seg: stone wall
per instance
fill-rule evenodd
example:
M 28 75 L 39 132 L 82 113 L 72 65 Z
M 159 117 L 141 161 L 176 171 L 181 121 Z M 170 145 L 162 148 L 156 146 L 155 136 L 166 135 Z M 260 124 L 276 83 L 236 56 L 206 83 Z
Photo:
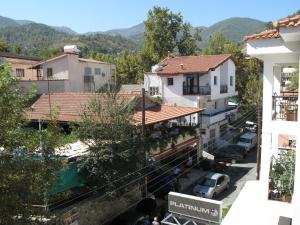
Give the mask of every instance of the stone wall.
M 132 188 L 124 195 L 113 200 L 109 200 L 107 196 L 91 197 L 78 203 L 72 205 L 62 210 L 55 211 L 54 213 L 57 218 L 56 225 L 102 225 L 108 222 L 124 212 L 129 208 L 135 205 L 138 201 L 142 199 L 140 190 L 138 186 Z

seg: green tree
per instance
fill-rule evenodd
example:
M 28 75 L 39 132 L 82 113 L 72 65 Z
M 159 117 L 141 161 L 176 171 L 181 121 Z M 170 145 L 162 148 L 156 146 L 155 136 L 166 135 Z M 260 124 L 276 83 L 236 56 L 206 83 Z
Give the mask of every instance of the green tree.
M 43 139 L 39 132 L 25 130 L 26 122 L 26 110 L 33 93 L 25 93 L 16 87 L 16 80 L 11 74 L 9 66 L 4 64 L 0 69 L 0 168 L 0 209 L 1 213 L 0 220 L 0 224 L 8 225 L 9 224 L 32 224 L 31 217 L 36 215 L 45 216 L 45 211 L 38 210 L 31 205 L 36 204 L 43 204 L 48 202 L 48 193 L 49 189 L 55 180 L 59 162 L 56 160 L 49 160 L 53 154 L 57 137 L 54 127 L 51 124 L 48 131 L 43 133 Z M 43 146 L 39 148 L 41 139 L 43 142 Z M 41 156 L 37 156 L 38 151 Z
M 148 12 L 148 17 L 145 23 L 145 31 L 144 35 L 145 39 L 145 44 L 146 48 L 150 48 L 158 55 L 159 59 L 166 57 L 168 53 L 173 51 L 177 44 L 177 36 L 181 29 L 182 23 L 182 17 L 180 13 L 177 14 L 172 12 L 167 8 L 162 8 L 157 6 Z
M 299 89 L 299 72 L 297 69 L 292 75 L 291 79 L 290 90 L 294 91 Z
M 62 52 L 62 48 L 58 47 L 53 47 L 55 48 L 49 48 L 41 50 L 37 53 L 38 55 L 44 59 L 50 58 L 53 57 L 60 55 L 63 51 Z
M 274 184 L 273 189 L 279 191 L 279 193 L 283 196 L 292 196 L 294 188 L 295 157 L 296 153 L 295 150 L 290 150 L 284 153 L 283 153 L 276 159 L 271 171 L 271 177 L 273 180 Z
M 128 103 L 125 99 L 112 92 L 106 92 L 108 93 L 96 95 L 88 104 L 84 106 L 78 131 L 81 140 L 85 142 L 89 147 L 90 154 L 87 157 L 84 162 L 83 168 L 87 173 L 90 185 L 103 187 L 105 184 L 105 192 L 111 195 L 121 194 L 119 193 L 113 193 L 110 191 L 122 185 L 126 183 L 133 178 L 128 176 L 126 179 L 119 179 L 136 170 L 139 164 L 144 161 L 144 155 L 140 137 L 136 127 L 133 123 L 133 114 L 136 103 L 135 101 Z M 118 181 L 116 183 L 115 181 L 117 177 Z
M 270 21 L 265 24 L 265 28 L 268 30 L 274 29 L 274 26 L 272 21 Z
M 128 83 L 139 83 L 143 82 L 143 68 L 142 68 L 139 55 L 127 52 L 126 52 L 121 55 L 117 62 L 117 78 L 118 82 L 123 84 Z
M 7 43 L 2 39 L 0 37 L 0 52 L 8 52 L 9 51 L 9 47 Z
M 225 53 L 224 51 L 225 45 L 230 43 L 230 42 L 222 33 L 218 32 L 217 33 L 210 37 L 209 40 L 209 47 L 204 50 L 204 54 L 221 54 Z
M 195 55 L 198 49 L 196 40 L 191 33 L 191 26 L 189 23 L 185 23 L 182 25 L 181 32 L 181 36 L 178 41 L 177 45 L 178 49 L 180 55 L 185 56 L 191 55 Z M 196 35 L 199 40 L 199 34 L 197 33 Z

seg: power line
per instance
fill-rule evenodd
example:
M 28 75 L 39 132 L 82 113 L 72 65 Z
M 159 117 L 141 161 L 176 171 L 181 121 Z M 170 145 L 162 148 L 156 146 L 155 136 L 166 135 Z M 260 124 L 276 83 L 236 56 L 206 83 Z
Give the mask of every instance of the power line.
M 116 191 L 121 189 L 136 182 L 137 182 L 148 175 L 156 171 L 168 166 L 167 164 L 160 167 L 156 167 L 153 171 L 149 172 L 146 174 L 142 175 L 126 184 L 111 191 Z M 54 209 L 69 202 L 73 201 L 84 196 L 92 193 L 99 190 L 104 189 L 104 187 L 108 186 L 107 184 L 103 186 L 90 191 L 76 197 L 68 201 L 58 205 L 53 208 Z M 179 165 L 185 162 L 186 160 L 183 161 L 183 162 L 177 165 L 157 176 L 153 179 L 150 181 L 152 181 L 172 170 L 172 168 L 176 168 Z M 170 162 L 168 163 L 170 163 L 176 160 L 181 157 L 183 156 L 181 155 L 177 157 Z M 113 183 L 122 179 L 124 179 L 124 177 L 112 181 L 112 183 Z M 221 144 L 220 143 L 217 147 L 225 146 L 227 145 Z M 243 118 L 245 119 L 249 117 L 252 116 L 251 114 L 246 117 Z M 240 124 L 244 123 L 244 121 L 240 121 L 239 125 Z M 197 155 L 197 153 L 195 153 L 193 156 Z M 108 194 L 104 194 L 104 196 L 102 197 L 104 197 Z M 124 176 L 127 177 L 128 175 Z M 231 138 L 227 139 L 230 140 L 230 139 Z M 204 145 L 200 146 L 203 147 L 203 146 Z M 211 145 L 213 144 L 212 142 Z M 187 154 L 189 153 L 184 153 Z M 144 168 L 146 168 L 145 166 Z M 54 202 L 53 204 L 55 204 Z

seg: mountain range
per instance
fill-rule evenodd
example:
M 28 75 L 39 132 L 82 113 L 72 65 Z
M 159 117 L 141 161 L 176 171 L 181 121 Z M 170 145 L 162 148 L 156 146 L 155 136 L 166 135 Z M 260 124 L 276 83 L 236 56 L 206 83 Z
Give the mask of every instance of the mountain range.
M 63 26 L 50 26 L 32 21 L 28 20 L 16 20 L 6 17 L 0 16 L 0 37 L 12 45 L 17 45 L 21 47 L 21 54 L 37 54 L 38 51 L 49 48 L 61 47 L 66 44 L 76 44 L 87 51 L 98 51 L 104 53 L 117 53 L 124 50 L 135 51 L 143 46 L 143 35 L 145 28 L 143 23 L 127 28 L 107 30 L 109 31 L 90 32 L 83 34 L 79 34 L 70 28 Z M 227 19 L 221 21 L 208 27 L 200 26 L 203 30 L 201 34 L 202 38 L 202 41 L 199 46 L 203 48 L 208 46 L 209 37 L 213 36 L 217 32 L 222 32 L 229 40 L 236 42 L 241 42 L 244 36 L 258 32 L 264 31 L 266 22 L 249 18 L 243 18 L 236 17 Z

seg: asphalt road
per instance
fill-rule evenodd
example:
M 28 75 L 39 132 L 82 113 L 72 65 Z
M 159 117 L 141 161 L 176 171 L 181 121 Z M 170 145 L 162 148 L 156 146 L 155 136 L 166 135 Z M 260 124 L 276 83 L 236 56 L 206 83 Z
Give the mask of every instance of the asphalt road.
M 249 152 L 245 159 L 242 163 L 239 163 L 233 164 L 226 169 L 223 173 L 227 174 L 230 176 L 231 180 L 229 189 L 218 196 L 216 200 L 224 201 L 223 202 L 223 207 L 225 208 L 233 204 L 233 203 L 246 182 L 250 180 L 255 180 L 256 178 L 256 150 L 254 149 Z M 190 185 L 187 189 L 183 191 L 183 193 L 193 195 L 193 189 L 194 185 Z M 195 182 L 196 184 L 196 179 Z

